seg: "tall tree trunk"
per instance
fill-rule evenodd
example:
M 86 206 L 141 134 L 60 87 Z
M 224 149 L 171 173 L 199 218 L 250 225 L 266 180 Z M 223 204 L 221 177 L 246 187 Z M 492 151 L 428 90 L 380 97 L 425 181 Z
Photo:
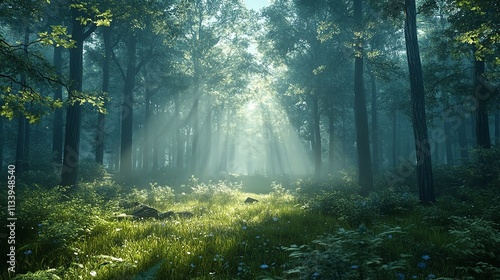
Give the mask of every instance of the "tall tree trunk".
M 143 146 L 143 165 L 142 163 L 143 170 L 147 175 L 150 170 L 150 164 L 151 158 L 150 160 L 151 150 L 150 135 L 151 131 L 150 129 L 151 125 L 150 120 L 150 113 L 151 93 L 147 82 L 145 86 L 146 87 L 145 98 L 145 110 L 143 131 L 143 137 L 144 141 Z
M 198 172 L 198 166 L 197 162 L 199 159 L 198 151 L 199 139 L 199 98 L 200 97 L 196 96 L 194 102 L 192 109 L 193 111 L 193 116 L 192 114 L 193 122 L 193 126 L 192 128 L 193 132 L 193 136 L 191 154 L 191 173 L 193 174 L 197 174 Z M 197 96 L 199 93 L 199 89 L 195 89 Z
M 102 82 L 102 92 L 109 93 L 110 74 L 111 52 L 111 27 L 104 27 L 103 31 L 104 51 L 105 49 L 103 65 Z M 104 160 L 104 148 L 105 126 L 105 114 L 98 113 L 98 118 L 96 135 L 95 152 L 95 161 L 100 164 L 103 164 Z
M 175 116 L 176 122 L 176 145 L 177 149 L 176 154 L 176 165 L 178 169 L 183 169 L 184 167 L 184 142 L 182 139 L 181 131 L 182 129 L 180 113 L 179 92 L 177 91 L 174 95 Z
M 397 166 L 397 148 L 399 144 L 398 142 L 397 135 L 397 123 L 398 125 L 397 118 L 397 113 L 395 110 L 392 114 L 392 159 L 393 168 L 396 168 Z
M 328 129 L 329 135 L 329 152 L 328 156 L 329 164 L 329 172 L 333 172 L 334 170 L 334 111 L 332 110 L 330 110 L 330 114 L 328 119 L 329 121 L 329 131 Z
M 496 145 L 500 145 L 500 111 L 498 108 L 497 111 L 495 113 L 495 141 Z
M 66 117 L 65 138 L 63 158 L 63 164 L 61 174 L 61 186 L 77 186 L 79 158 L 81 121 L 81 105 L 78 101 L 71 105 L 67 105 Z M 80 18 L 84 14 L 77 8 L 71 8 L 72 28 L 71 38 L 75 41 L 75 48 L 70 49 L 70 77 L 71 83 L 69 87 L 69 100 L 82 91 L 83 69 L 83 41 L 95 30 L 96 26 L 92 26 L 85 32 L 85 26 L 80 23 Z
M 368 119 L 366 105 L 366 99 L 364 90 L 363 71 L 363 40 L 362 35 L 357 35 L 355 50 L 355 64 L 354 87 L 354 105 L 357 147 L 359 174 L 359 184 L 361 187 L 361 193 L 366 196 L 373 188 L 373 174 L 369 138 Z M 357 32 L 362 33 L 362 0 L 354 0 L 354 18 Z
M 373 165 L 373 173 L 377 175 L 379 168 L 379 150 L 380 144 L 379 146 L 378 127 L 378 111 L 377 113 L 378 107 L 377 96 L 376 79 L 375 75 L 373 71 L 369 71 L 370 78 L 371 82 L 371 104 L 372 136 L 372 143 Z
M 61 164 L 62 160 L 63 144 L 63 114 L 62 109 L 57 109 L 54 111 L 53 122 L 52 149 L 52 162 L 56 164 Z M 58 75 L 62 75 L 62 52 L 63 48 L 54 46 L 54 54 L 53 61 L 56 72 Z M 62 96 L 63 90 L 62 85 L 57 85 L 54 94 L 54 100 L 58 100 L 62 101 Z
M 321 175 L 321 165 L 322 161 L 321 156 L 321 143 L 320 124 L 319 103 L 318 96 L 314 93 L 311 97 L 313 102 L 312 106 L 313 122 L 313 141 L 314 145 L 313 147 L 314 151 L 315 169 L 315 176 L 318 180 Z M 280 151 L 276 151 L 277 154 Z M 277 140 L 276 138 L 275 136 L 275 140 Z
M 471 131 L 471 144 L 473 147 L 478 145 L 477 140 L 477 128 L 476 130 L 477 124 L 477 114 L 472 113 L 469 119 Z
M 130 33 L 128 36 L 126 44 L 127 46 L 127 69 L 123 93 L 123 99 L 121 119 L 121 131 L 120 172 L 123 178 L 127 178 L 131 176 L 133 169 L 133 164 L 132 160 L 133 156 L 132 146 L 133 136 L 133 106 L 134 102 L 133 93 L 135 84 L 136 68 L 136 51 L 137 39 L 134 34 Z
M 16 151 L 16 171 L 20 173 L 24 171 L 25 166 L 28 159 L 26 158 L 27 150 L 26 151 L 27 146 L 26 139 L 27 135 L 26 132 L 28 123 L 26 117 L 21 114 L 18 118 L 18 129 Z M 30 34 L 30 30 L 28 24 L 28 19 L 26 19 L 24 25 L 24 36 L 23 49 L 24 55 L 27 59 L 28 54 L 29 38 Z M 20 78 L 22 86 L 27 84 L 27 78 L 25 73 L 22 73 Z
M 489 129 L 489 124 L 487 106 L 487 100 L 490 94 L 484 87 L 480 84 L 479 79 L 484 73 L 485 69 L 485 65 L 484 61 L 475 60 L 475 90 L 474 94 L 478 102 L 478 106 L 476 112 L 476 139 L 478 147 L 484 148 L 488 149 L 491 148 L 491 143 Z
M 460 154 L 461 160 L 462 162 L 468 159 L 468 148 L 466 134 L 466 124 L 464 123 L 462 123 L 458 129 L 457 131 L 457 135 L 460 149 Z
M 452 133 L 451 131 L 449 122 L 445 119 L 443 125 L 445 136 L 445 144 L 446 158 L 446 162 L 449 166 L 450 165 L 454 163 L 454 160 L 452 150 L 452 141 L 451 137 Z
M 153 140 L 152 164 L 152 172 L 155 172 L 159 170 L 159 155 L 160 151 L 159 144 L 159 135 L 157 135 Z M 153 123 L 156 127 L 159 122 L 159 105 L 155 104 L 154 106 L 153 113 L 154 122 Z
M 430 150 L 426 121 L 425 108 L 425 95 L 422 70 L 417 34 L 416 21 L 416 9 L 415 0 L 405 0 L 405 12 L 406 16 L 404 28 L 408 63 L 410 78 L 412 113 L 413 128 L 414 134 L 417 165 L 417 176 L 419 189 L 420 201 L 425 204 L 435 202 L 435 198 Z

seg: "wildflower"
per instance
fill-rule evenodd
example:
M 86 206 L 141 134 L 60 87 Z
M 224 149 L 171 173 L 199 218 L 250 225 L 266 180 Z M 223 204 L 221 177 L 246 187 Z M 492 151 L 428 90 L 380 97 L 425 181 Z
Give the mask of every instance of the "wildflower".
M 412 277 L 413 279 L 417 279 L 417 275 L 413 275 Z
M 261 237 L 257 235 L 256 238 L 257 239 L 259 239 Z
M 242 226 L 242 229 L 245 230 L 247 229 L 247 226 Z
M 39 227 L 43 226 L 43 224 L 41 223 L 39 223 L 38 226 Z
M 360 267 L 357 265 L 353 265 L 352 264 L 351 269 L 357 269 Z
M 423 262 L 419 262 L 418 265 L 418 267 L 422 269 L 426 268 L 427 264 L 426 266 L 426 263 Z
M 390 233 L 387 237 L 388 239 L 392 239 L 393 237 Z
M 24 252 L 25 255 L 29 255 L 33 253 L 32 250 L 28 250 Z
M 437 277 L 435 275 L 431 273 L 431 274 L 428 275 L 426 279 L 433 279 Z
M 320 273 L 316 271 L 316 272 L 311 276 L 316 277 L 320 276 Z
M 238 268 L 238 271 L 242 271 L 243 269 L 240 265 Z
M 399 272 L 397 274 L 396 272 L 397 279 L 400 280 L 405 280 L 405 275 L 403 273 Z
M 430 258 L 430 256 L 428 255 L 423 255 L 421 258 L 424 260 L 429 260 Z
M 196 266 L 196 264 L 195 266 L 192 262 L 190 266 L 191 266 L 191 268 L 197 267 Z
M 278 221 L 278 218 L 276 217 L 271 218 L 274 220 L 272 221 L 276 221 L 274 222 Z
M 269 266 L 267 264 L 263 264 L 259 267 L 262 269 L 267 269 Z
M 97 272 L 93 270 L 91 272 L 90 270 L 90 275 L 94 277 L 97 275 Z

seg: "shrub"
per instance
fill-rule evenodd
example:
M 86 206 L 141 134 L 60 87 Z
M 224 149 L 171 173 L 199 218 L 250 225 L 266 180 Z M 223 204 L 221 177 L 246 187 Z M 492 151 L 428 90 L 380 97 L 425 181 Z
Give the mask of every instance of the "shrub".
M 291 252 L 290 257 L 292 261 L 289 265 L 292 267 L 285 272 L 288 279 L 390 279 L 387 275 L 395 275 L 396 271 L 403 270 L 406 266 L 406 255 L 396 260 L 384 260 L 382 256 L 382 250 L 384 242 L 391 242 L 387 238 L 388 235 L 394 235 L 402 233 L 400 228 L 390 228 L 381 233 L 377 234 L 367 231 L 366 227 L 361 227 L 357 230 L 346 230 L 342 228 L 332 235 L 322 236 L 312 242 L 312 245 L 283 247 L 284 250 Z
M 227 202 L 232 199 L 236 196 L 238 191 L 242 188 L 242 184 L 233 182 L 223 181 L 203 183 L 198 183 L 198 180 L 193 177 L 190 181 L 192 196 L 197 200 L 203 202 L 219 203 L 223 203 Z
M 453 223 L 452 228 L 449 232 L 457 241 L 447 246 L 451 258 L 458 263 L 457 269 L 464 271 L 468 275 L 474 275 L 476 279 L 499 279 L 500 275 L 500 262 L 498 259 L 498 252 L 500 252 L 500 234 L 494 223 L 478 218 L 472 218 L 452 216 Z
M 173 205 L 175 198 L 175 194 L 173 189 L 167 186 L 160 186 L 156 183 L 150 183 L 150 189 L 140 189 L 134 188 L 131 193 L 126 196 L 126 200 L 130 202 L 138 202 L 143 204 L 152 205 L 160 208 L 167 209 Z

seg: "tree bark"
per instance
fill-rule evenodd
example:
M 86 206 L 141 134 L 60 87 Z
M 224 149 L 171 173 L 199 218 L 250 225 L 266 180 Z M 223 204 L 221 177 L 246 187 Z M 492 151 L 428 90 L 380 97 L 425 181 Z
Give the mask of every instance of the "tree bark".
M 449 122 L 446 120 L 444 120 L 443 127 L 445 135 L 445 144 L 446 160 L 446 164 L 450 165 L 454 163 L 454 159 L 452 151 L 452 142 L 451 135 L 452 135 Z
M 315 176 L 318 180 L 321 175 L 321 165 L 322 161 L 321 156 L 321 143 L 320 124 L 319 105 L 319 101 L 317 96 L 318 95 L 314 94 L 310 97 L 312 98 L 313 130 L 313 140 L 314 144 L 313 149 L 315 164 Z
M 500 145 L 500 111 L 498 108 L 497 111 L 495 113 L 495 141 L 496 145 Z
M 460 153 L 461 161 L 463 162 L 468 159 L 468 148 L 466 134 L 466 130 L 465 123 L 462 123 L 458 129 L 457 134 L 460 149 Z
M 78 176 L 81 121 L 81 106 L 80 102 L 75 102 L 67 107 L 66 116 L 65 139 L 63 157 L 63 164 L 61 174 L 61 185 L 77 187 Z M 71 82 L 68 95 L 70 99 L 76 94 L 82 92 L 83 68 L 83 41 L 96 29 L 95 24 L 85 31 L 85 26 L 81 24 L 79 18 L 84 14 L 76 8 L 71 8 L 72 24 L 72 30 L 71 37 L 75 42 L 75 48 L 70 49 L 70 77 Z
M 128 36 L 126 44 L 127 46 L 127 69 L 123 93 L 123 99 L 121 117 L 121 140 L 120 163 L 120 172 L 123 178 L 129 178 L 133 170 L 132 158 L 133 158 L 132 144 L 133 140 L 133 107 L 134 101 L 133 94 L 135 83 L 135 77 L 137 72 L 136 67 L 136 51 L 137 39 L 134 34 L 130 33 Z
M 329 172 L 333 172 L 334 170 L 334 111 L 332 110 L 330 110 L 330 114 L 328 119 L 329 121 L 329 131 L 328 129 L 329 135 L 329 152 L 328 156 L 329 166 Z
M 435 197 L 433 181 L 432 167 L 425 112 L 425 95 L 421 62 L 418 43 L 416 21 L 416 9 L 415 0 L 405 0 L 405 12 L 406 16 L 404 28 L 408 63 L 410 77 L 412 116 L 417 164 L 417 177 L 419 189 L 420 201 L 425 204 L 435 202 Z
M 363 71 L 363 40 L 361 35 L 357 35 L 355 50 L 355 64 L 354 87 L 354 104 L 357 146 L 359 177 L 359 184 L 361 187 L 361 193 L 364 195 L 368 195 L 373 188 L 373 174 L 370 150 L 369 136 L 368 121 L 366 105 L 366 99 L 364 90 Z M 357 30 L 360 34 L 362 30 L 362 0 L 354 0 L 354 18 Z
M 377 174 L 379 170 L 379 150 L 380 144 L 379 146 L 378 123 L 378 111 L 377 113 L 378 108 L 377 95 L 376 78 L 374 73 L 371 71 L 369 72 L 371 83 L 371 104 L 372 138 L 372 143 L 373 165 L 373 174 Z
M 184 168 L 184 142 L 183 142 L 181 133 L 182 128 L 181 124 L 179 96 L 180 93 L 177 91 L 174 95 L 175 116 L 176 122 L 176 145 L 177 149 L 176 154 L 176 167 L 180 170 Z
M 54 111 L 53 122 L 52 149 L 52 162 L 56 164 L 61 164 L 62 160 L 63 146 L 63 114 L 62 109 L 57 109 Z M 62 52 L 63 48 L 54 46 L 54 54 L 53 61 L 56 72 L 58 75 L 62 75 Z M 54 94 L 54 100 L 58 100 L 62 101 L 62 96 L 63 90 L 62 85 L 57 85 Z
M 474 94 L 478 102 L 478 106 L 476 112 L 476 139 L 478 147 L 487 149 L 491 148 L 491 142 L 490 138 L 489 125 L 487 105 L 487 101 L 489 97 L 490 93 L 484 87 L 480 82 L 480 78 L 484 73 L 485 69 L 485 65 L 484 61 L 475 60 L 475 90 Z
M 104 52 L 103 70 L 102 77 L 102 91 L 109 94 L 110 71 L 111 55 L 111 27 L 105 27 L 103 30 Z M 104 164 L 104 150 L 105 128 L 105 114 L 98 113 L 98 119 L 95 143 L 95 161 L 100 164 Z

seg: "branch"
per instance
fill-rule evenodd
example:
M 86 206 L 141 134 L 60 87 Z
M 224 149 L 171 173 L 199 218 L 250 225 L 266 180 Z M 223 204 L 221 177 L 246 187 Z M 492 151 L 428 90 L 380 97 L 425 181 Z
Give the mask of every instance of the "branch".
M 113 49 L 111 49 L 112 58 L 115 63 L 120 71 L 121 75 L 124 81 L 126 78 L 126 76 L 124 71 L 116 57 L 115 53 Z

